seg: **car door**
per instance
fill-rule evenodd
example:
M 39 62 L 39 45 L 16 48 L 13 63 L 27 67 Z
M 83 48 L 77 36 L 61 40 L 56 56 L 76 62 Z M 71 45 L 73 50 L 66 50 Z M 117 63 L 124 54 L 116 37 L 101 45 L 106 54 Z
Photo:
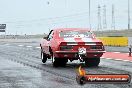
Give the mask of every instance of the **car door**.
M 45 40 L 44 38 L 43 46 L 43 50 L 46 54 L 50 54 L 49 48 L 51 44 L 50 42 L 53 37 L 53 31 L 52 29 Z

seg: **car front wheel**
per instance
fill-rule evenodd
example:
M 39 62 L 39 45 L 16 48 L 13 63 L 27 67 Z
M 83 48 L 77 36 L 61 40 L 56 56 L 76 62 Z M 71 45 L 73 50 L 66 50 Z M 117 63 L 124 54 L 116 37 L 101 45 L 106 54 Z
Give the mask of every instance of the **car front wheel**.
M 47 59 L 47 55 L 41 51 L 41 58 L 43 63 L 46 63 Z

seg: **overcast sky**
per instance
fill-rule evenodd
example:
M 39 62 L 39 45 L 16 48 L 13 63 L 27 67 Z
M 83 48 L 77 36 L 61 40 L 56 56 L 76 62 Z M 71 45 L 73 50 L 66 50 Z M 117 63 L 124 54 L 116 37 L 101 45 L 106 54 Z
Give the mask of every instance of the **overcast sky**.
M 7 34 L 37 34 L 48 33 L 49 29 L 55 28 L 66 27 L 70 27 L 89 28 L 89 0 L 0 0 L 0 24 L 4 23 L 7 24 Z M 113 4 L 115 8 L 114 13 L 115 11 L 115 28 L 118 29 L 123 29 L 127 28 L 127 24 L 128 24 L 127 20 L 128 20 L 127 16 L 128 6 L 127 0 L 91 0 L 91 26 L 93 30 L 97 30 L 98 26 L 98 5 L 100 5 L 101 9 L 100 14 L 101 12 L 101 24 L 103 28 L 103 6 L 106 5 L 106 13 L 107 29 L 109 29 L 111 28 L 112 20 L 112 4 Z M 130 0 L 130 15 L 132 19 L 132 0 Z M 132 26 L 132 21 L 131 24 Z

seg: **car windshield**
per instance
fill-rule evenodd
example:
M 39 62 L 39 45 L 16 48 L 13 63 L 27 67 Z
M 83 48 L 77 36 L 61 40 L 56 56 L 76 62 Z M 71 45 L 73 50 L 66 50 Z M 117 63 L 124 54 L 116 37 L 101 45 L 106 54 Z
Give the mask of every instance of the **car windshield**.
M 60 33 L 60 37 L 66 38 L 69 37 L 78 37 L 82 38 L 85 37 L 92 38 L 92 33 L 89 31 L 61 31 Z

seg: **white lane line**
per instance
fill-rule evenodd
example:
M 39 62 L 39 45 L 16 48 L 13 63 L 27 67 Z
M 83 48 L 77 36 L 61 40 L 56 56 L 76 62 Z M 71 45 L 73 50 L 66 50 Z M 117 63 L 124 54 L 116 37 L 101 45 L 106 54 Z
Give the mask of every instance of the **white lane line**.
M 117 52 L 112 52 L 114 53 L 118 53 L 125 54 L 130 54 L 128 53 Z
M 33 46 L 25 46 L 29 48 Z
M 11 45 L 9 44 L 3 44 L 6 45 Z
M 119 60 L 119 61 L 123 59 L 116 59 L 114 60 Z
M 128 54 L 130 53 L 122 52 L 110 52 L 113 53 L 120 53 L 124 54 Z
M 132 62 L 132 61 L 128 60 L 118 59 L 109 58 L 101 57 L 103 59 L 112 60 L 121 61 L 128 62 Z
M 104 58 L 110 60 L 113 58 Z
M 122 53 L 120 52 L 112 52 L 115 53 Z
M 106 59 L 111 60 L 113 58 L 109 58 L 101 57 L 102 59 Z
M 21 47 L 21 46 L 25 46 L 23 45 L 17 45 Z
M 122 61 L 128 62 L 131 60 L 124 60 Z
M 42 48 L 40 47 L 34 47 L 40 49 Z

